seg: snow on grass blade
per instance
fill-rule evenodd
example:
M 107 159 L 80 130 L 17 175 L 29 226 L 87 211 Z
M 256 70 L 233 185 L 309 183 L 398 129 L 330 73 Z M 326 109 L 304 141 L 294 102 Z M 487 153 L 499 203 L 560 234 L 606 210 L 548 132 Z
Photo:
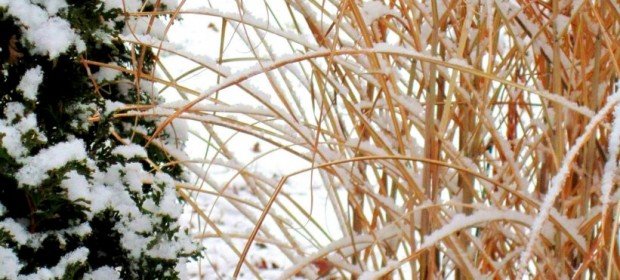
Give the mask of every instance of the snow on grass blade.
M 616 93 L 608 97 L 606 105 L 588 122 L 582 135 L 578 137 L 573 145 L 566 154 L 560 168 L 551 181 L 551 186 L 545 196 L 543 203 L 540 207 L 539 212 L 532 226 L 527 245 L 520 257 L 519 262 L 519 276 L 523 276 L 528 262 L 531 256 L 533 248 L 538 239 L 544 223 L 547 219 L 552 208 L 556 198 L 562 190 L 573 161 L 577 156 L 579 152 L 594 130 L 620 101 L 620 93 Z

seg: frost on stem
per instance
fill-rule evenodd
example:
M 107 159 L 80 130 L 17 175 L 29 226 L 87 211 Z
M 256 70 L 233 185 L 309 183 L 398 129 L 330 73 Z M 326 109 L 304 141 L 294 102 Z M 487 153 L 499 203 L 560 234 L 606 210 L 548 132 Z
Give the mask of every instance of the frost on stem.
M 521 278 L 525 272 L 526 267 L 532 254 L 532 251 L 538 239 L 544 224 L 547 220 L 556 198 L 560 194 L 570 170 L 572 163 L 577 156 L 579 152 L 594 130 L 604 119 L 609 113 L 620 101 L 620 93 L 616 93 L 608 97 L 607 102 L 603 108 L 592 118 L 586 126 L 582 135 L 578 137 L 563 159 L 561 167 L 551 181 L 551 186 L 540 207 L 539 212 L 531 227 L 531 232 L 526 246 L 519 260 L 519 276 L 516 278 Z
M 615 175 L 618 169 L 618 155 L 620 152 L 620 105 L 617 105 L 614 112 L 614 117 L 612 125 L 612 129 L 608 141 L 608 157 L 603 170 L 603 176 L 601 182 L 602 212 L 605 216 L 610 202 L 610 197 L 614 182 L 613 181 Z M 620 81 L 616 86 L 617 90 L 616 95 L 620 95 Z

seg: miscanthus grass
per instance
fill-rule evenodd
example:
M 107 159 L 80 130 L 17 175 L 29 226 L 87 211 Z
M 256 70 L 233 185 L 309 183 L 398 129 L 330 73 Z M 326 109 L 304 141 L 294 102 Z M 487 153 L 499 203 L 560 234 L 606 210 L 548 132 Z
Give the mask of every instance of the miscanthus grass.
M 125 13 L 131 17 L 170 16 L 164 32 L 183 32 L 173 25 L 202 19 L 209 23 L 209 42 L 216 47 L 199 55 L 183 44 L 162 41 L 155 36 L 122 36 L 125 43 L 154 48 L 161 59 L 156 60 L 157 75 L 143 75 L 139 78 L 157 83 L 162 93 L 176 94 L 181 101 L 154 105 L 119 108 L 115 118 L 165 117 L 149 137 L 149 145 L 158 145 L 156 138 L 179 119 L 188 120 L 197 153 L 188 156 L 169 150 L 176 163 L 193 172 L 195 181 L 179 186 L 179 193 L 190 204 L 196 239 L 220 240 L 233 261 L 224 267 L 208 257 L 202 260 L 197 273 L 217 272 L 220 277 L 242 276 L 249 278 L 327 278 L 465 279 L 486 277 L 496 279 L 612 279 L 620 277 L 620 261 L 617 244 L 618 218 L 617 159 L 620 140 L 618 75 L 620 68 L 620 6 L 614 1 L 422 1 L 285 0 L 279 1 L 213 1 L 197 8 L 188 0 L 167 11 Z M 214 218 L 220 211 L 228 211 L 245 224 L 245 232 Z M 268 257 L 255 257 L 264 246 L 285 260 L 276 266 Z M 267 176 L 264 167 L 282 166 L 287 171 Z M 190 65 L 177 72 L 178 64 Z M 304 163 L 287 169 L 294 162 Z

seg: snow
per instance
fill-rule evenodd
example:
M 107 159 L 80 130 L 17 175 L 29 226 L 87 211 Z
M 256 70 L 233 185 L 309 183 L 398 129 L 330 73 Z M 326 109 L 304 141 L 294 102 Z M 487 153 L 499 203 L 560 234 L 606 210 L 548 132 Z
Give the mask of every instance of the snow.
M 29 100 L 35 100 L 38 93 L 38 89 L 40 85 L 43 80 L 43 73 L 40 66 L 37 66 L 26 71 L 26 72 L 20 81 L 19 85 L 18 85 L 17 89 L 21 91 L 24 97 Z
M 468 67 L 471 67 L 467 61 L 462 58 L 458 58 L 454 57 L 447 61 L 452 64 Z
M 33 42 L 35 46 L 33 50 L 35 54 L 48 55 L 52 59 L 57 57 L 62 53 L 63 53 L 78 40 L 77 36 L 67 21 L 58 17 L 52 17 L 44 23 L 35 27 L 31 27 L 26 34 L 26 38 L 31 42 Z
M 573 0 L 571 4 L 572 4 L 571 14 L 575 14 L 583 7 L 584 1 L 585 0 Z M 610 2 L 613 3 L 613 2 L 614 1 Z M 617 9 L 617 4 L 616 7 Z
M 14 127 L 19 133 L 23 135 L 30 131 L 35 131 L 38 135 L 39 133 L 38 140 L 42 141 L 46 141 L 46 137 L 40 134 L 38 130 L 37 124 L 36 117 L 34 113 L 30 113 L 20 119 L 20 121 L 15 124 Z
M 182 207 L 177 201 L 175 190 L 171 188 L 166 188 L 164 191 L 163 197 L 161 201 L 159 206 L 160 210 L 159 209 L 159 214 L 167 215 L 174 218 L 178 218 L 182 211 Z
M 50 15 L 57 14 L 60 10 L 68 7 L 67 3 L 63 0 L 32 0 L 32 2 L 38 4 L 42 4 Z
M 145 216 L 140 216 L 132 220 L 127 224 L 128 228 L 135 232 L 140 233 L 148 233 L 148 232 L 153 230 L 153 225 L 150 219 Z
M 499 1 L 498 0 L 497 5 L 506 18 L 513 18 L 520 11 L 519 6 L 515 5 L 515 3 L 511 3 L 510 1 Z
M 113 268 L 108 266 L 103 266 L 89 273 L 85 273 L 83 280 L 120 280 L 120 273 Z
M 420 29 L 420 38 L 422 42 L 427 42 L 430 37 L 430 36 L 432 33 L 432 29 L 430 25 L 425 21 L 421 24 Z
M 70 121 L 70 125 L 73 129 L 78 130 L 87 131 L 91 127 L 93 123 L 88 119 L 96 113 L 98 109 L 96 105 L 92 103 L 78 103 L 76 104 L 72 104 L 67 107 L 67 112 L 75 117 Z
M 97 213 L 106 209 L 116 211 L 118 220 L 114 228 L 119 231 L 124 241 L 123 246 L 131 252 L 136 261 L 146 255 L 171 260 L 178 264 L 177 270 L 182 274 L 185 261 L 177 262 L 178 254 L 188 254 L 196 249 L 185 232 L 175 231 L 180 225 L 172 220 L 181 214 L 181 206 L 176 197 L 175 180 L 163 174 L 154 177 L 143 163 L 114 158 L 120 162 L 105 170 L 100 169 L 94 159 L 88 157 L 85 142 L 77 136 L 69 134 L 64 142 L 56 137 L 48 147 L 41 149 L 36 144 L 33 150 L 23 136 L 28 133 L 44 144 L 47 139 L 37 128 L 37 117 L 31 110 L 36 101 L 39 88 L 45 77 L 41 66 L 29 65 L 20 80 L 16 90 L 30 103 L 4 102 L 4 119 L 0 119 L 0 144 L 16 162 L 18 170 L 13 174 L 19 187 L 48 188 L 44 183 L 51 177 L 60 179 L 59 185 L 68 199 L 86 207 L 85 213 L 89 219 Z M 0 0 L 0 8 L 15 19 L 23 34 L 23 39 L 32 54 L 41 55 L 52 60 L 67 52 L 72 51 L 71 56 L 76 59 L 74 50 L 83 51 L 87 47 L 65 18 L 67 5 L 66 0 Z M 52 230 L 30 234 L 26 229 L 26 220 L 6 218 L 0 221 L 0 231 L 19 246 L 27 246 L 35 250 L 41 249 L 42 243 L 48 236 L 56 237 L 61 246 L 68 245 L 71 238 L 88 236 L 93 230 L 88 221 L 58 230 Z M 0 247 L 0 279 L 59 279 L 65 277 L 65 270 L 73 264 L 86 262 L 89 251 L 84 246 L 64 255 L 54 267 L 40 267 L 31 275 L 18 275 L 21 266 L 19 259 L 11 249 Z M 97 113 L 98 104 L 77 102 L 64 108 L 75 116 L 70 125 L 74 128 L 88 129 L 88 117 Z M 126 159 L 147 158 L 145 149 L 126 140 L 131 144 L 116 146 L 111 152 Z M 120 273 L 111 267 L 102 267 L 87 273 L 84 279 L 120 279 Z M 116 80 L 121 72 L 110 68 L 116 64 L 110 63 L 109 67 L 102 67 L 94 76 L 98 82 Z M 106 9 L 126 3 L 134 10 L 140 10 L 143 1 L 133 0 L 106 1 Z M 176 120 L 173 124 L 176 133 L 175 139 L 187 140 L 187 124 Z M 104 112 L 109 114 L 123 107 L 123 103 L 106 100 Z M 163 38 L 164 23 L 157 20 L 150 33 Z M 148 26 L 144 17 L 129 24 L 145 33 Z M 143 194 L 143 184 L 155 180 L 154 194 Z M 150 213 L 138 207 L 148 197 L 152 203 Z M 173 0 L 164 0 L 170 9 L 178 4 Z M 4 205 L 0 204 L 0 216 L 7 214 Z M 156 234 L 163 228 L 170 231 L 165 234 Z M 151 83 L 147 91 L 155 86 Z M 115 22 L 123 20 L 120 16 Z
M 0 5 L 8 9 L 8 13 L 15 17 L 24 25 L 29 28 L 30 27 L 37 26 L 43 24 L 49 17 L 47 12 L 40 7 L 32 4 L 26 0 L 13 0 L 3 3 L 0 2 Z
M 377 242 L 382 242 L 387 241 L 393 238 L 399 238 L 399 230 L 408 230 L 407 225 L 391 223 L 376 231 L 371 234 L 364 234 L 353 236 L 346 236 L 332 242 L 326 246 L 318 249 L 318 251 L 302 259 L 296 261 L 292 266 L 288 268 L 280 275 L 280 279 L 288 279 L 292 277 L 292 273 L 300 268 L 311 264 L 313 261 L 331 253 L 338 252 L 340 253 L 335 253 L 346 257 L 359 250 L 363 250 Z M 370 271 L 367 275 L 371 274 Z
M 25 185 L 34 186 L 40 185 L 48 176 L 47 172 L 64 166 L 71 161 L 81 161 L 87 158 L 84 142 L 80 138 L 66 142 L 62 142 L 48 148 L 41 150 L 37 155 L 23 159 L 21 162 L 23 165 L 16 174 L 16 178 L 21 188 Z
M 158 2 L 166 6 L 167 9 L 170 10 L 176 8 L 178 5 L 178 0 L 147 0 L 148 2 L 152 4 L 156 4 Z
M 620 101 L 620 91 L 608 97 L 607 102 L 589 122 L 584 129 L 583 134 L 576 139 L 575 142 L 568 151 L 563 159 L 561 167 L 551 180 L 551 185 L 545 197 L 543 202 L 540 206 L 538 215 L 535 220 L 532 226 L 531 231 L 526 248 L 521 255 L 519 260 L 520 264 L 519 278 L 522 276 L 535 244 L 542 229 L 543 225 L 548 218 L 556 198 L 560 194 L 568 175 L 573 161 L 577 156 L 581 148 L 586 142 L 592 132 L 607 115 Z
M 25 107 L 22 103 L 14 102 L 10 102 L 8 103 L 7 103 L 5 108 L 4 113 L 6 117 L 9 122 L 13 122 L 15 120 L 19 117 L 19 118 L 23 117 L 25 109 Z
M 25 228 L 20 224 L 15 221 L 11 218 L 7 218 L 0 222 L 0 229 L 8 233 L 12 236 L 14 241 L 18 243 L 19 245 L 23 245 L 26 244 L 29 238 L 29 235 Z
M 271 117 L 275 117 L 274 113 L 266 108 L 262 107 L 257 107 L 251 106 L 244 104 L 234 104 L 230 105 L 222 104 L 197 104 L 192 106 L 192 110 L 200 111 L 219 112 L 224 112 L 245 114 L 254 115 L 259 115 Z M 190 102 L 182 100 L 181 101 L 169 102 L 158 105 L 162 108 L 173 109 L 178 109 L 182 108 Z
M 90 186 L 85 176 L 78 173 L 74 170 L 72 170 L 65 174 L 66 179 L 61 182 L 61 187 L 67 190 L 67 196 L 71 201 L 75 201 L 81 199 L 86 200 L 90 200 L 90 195 L 89 188 Z
M 357 279 L 362 280 L 371 280 L 380 279 L 382 275 L 380 272 L 374 271 L 364 271 L 362 274 L 361 273 Z
M 158 208 L 154 200 L 150 198 L 148 198 L 143 202 L 142 207 L 144 209 L 152 213 L 156 213 L 158 210 Z
M 369 24 L 382 17 L 386 15 L 391 15 L 398 16 L 398 14 L 395 10 L 391 9 L 384 4 L 380 1 L 371 1 L 363 4 L 362 7 L 362 14 L 364 18 L 365 24 Z
M 519 221 L 525 222 L 527 221 L 526 225 L 531 225 L 534 216 L 523 216 L 513 217 L 510 215 L 516 215 L 508 210 L 488 209 L 477 213 L 472 216 L 455 216 L 451 221 L 446 224 L 445 232 L 437 232 L 435 236 L 431 235 L 426 238 L 438 238 L 437 240 L 441 239 L 442 234 L 450 234 L 455 227 L 462 226 L 473 226 L 477 221 L 482 223 L 487 221 L 485 219 L 494 217 L 500 219 L 504 219 L 501 217 L 510 217 Z M 215 223 L 219 226 L 225 227 L 227 229 L 237 230 L 241 228 L 243 231 L 243 226 L 239 226 L 236 222 L 241 223 L 244 219 L 237 211 L 230 206 L 231 209 L 222 209 L 218 206 L 214 206 L 213 212 L 214 214 L 209 213 L 209 218 L 213 218 Z M 396 101 L 408 109 L 412 114 L 411 118 L 413 119 L 418 116 L 423 116 L 424 112 L 424 108 L 420 105 L 418 99 L 408 96 L 402 95 L 393 96 Z M 375 1 L 371 1 L 366 3 L 362 11 L 366 20 L 369 24 L 373 21 L 378 19 L 387 14 L 385 11 L 381 12 L 380 9 L 373 9 L 369 7 L 376 5 L 389 10 L 385 5 L 379 2 Z M 229 107 L 235 107 L 235 105 L 231 106 L 217 105 L 209 105 L 199 104 L 191 108 L 194 110 L 203 110 L 207 111 L 211 110 L 214 112 L 235 112 Z M 257 20 L 254 23 L 254 19 L 250 17 L 248 21 L 243 16 L 233 14 L 229 17 L 236 20 L 240 18 L 240 21 L 249 26 L 259 26 L 263 27 L 264 23 Z M 510 5 L 509 1 L 504 1 L 501 6 L 507 16 L 511 17 L 520 11 L 512 8 L 515 5 Z M 223 257 L 214 263 L 220 268 L 216 269 L 219 271 L 225 270 L 229 267 L 227 262 L 235 261 Z M 373 146 L 372 142 L 365 142 L 359 147 L 367 151 L 371 151 L 376 154 L 386 153 L 385 151 L 377 150 L 372 150 Z M 422 23 L 423 25 L 421 29 L 420 33 L 422 33 L 422 40 L 426 40 L 431 32 L 430 26 L 426 23 Z M 446 62 L 465 67 L 472 68 L 466 61 L 458 58 L 454 58 Z M 382 49 L 387 52 L 394 51 L 404 53 L 397 49 L 395 50 L 392 49 L 393 47 L 386 44 L 383 46 L 376 46 L 375 49 L 380 50 Z M 473 170 L 478 170 L 480 167 L 475 164 L 468 158 L 463 158 L 463 160 L 469 160 L 466 165 L 468 169 Z M 257 164 L 247 168 L 254 169 L 257 171 L 252 173 L 259 173 L 265 169 L 271 167 L 265 167 Z M 228 147 L 233 149 L 237 154 L 244 154 L 243 150 L 238 145 L 232 144 Z M 221 18 L 223 13 L 213 10 L 207 10 L 207 12 L 210 12 L 215 15 L 216 18 Z M 199 200 L 200 206 L 204 206 L 211 207 L 212 204 L 210 204 L 211 200 L 205 200 L 200 202 Z M 545 223 L 542 229 L 540 233 L 546 236 L 549 227 L 546 225 L 549 223 Z M 291 127 L 283 126 L 274 127 L 275 129 L 280 130 L 288 130 L 287 132 L 292 130 Z M 238 191 L 238 187 L 232 187 L 231 185 L 230 189 L 234 189 L 236 194 L 246 195 L 243 191 Z M 166 108 L 171 109 L 177 109 L 183 106 L 183 105 L 178 106 L 176 105 L 165 106 Z M 204 240 L 205 244 L 213 244 L 217 242 L 212 240 Z M 214 172 L 209 174 L 209 176 L 217 177 L 221 177 L 221 175 Z M 146 201 L 153 206 L 152 207 L 153 211 L 157 211 L 153 201 Z M 223 255 L 227 253 L 232 254 L 227 246 L 224 246 L 227 251 L 221 250 L 219 251 L 224 251 Z M 219 68 L 215 68 L 214 72 L 221 73 L 219 72 L 226 71 Z M 518 160 L 519 158 L 519 154 L 514 155 L 510 153 L 510 156 Z M 544 97 L 554 101 L 558 99 L 547 98 L 550 97 L 556 98 L 548 94 Z M 445 7 L 441 2 L 438 8 L 443 11 Z M 215 246 L 211 246 L 211 252 L 219 250 Z M 588 114 L 584 114 L 586 115 L 593 116 L 594 114 L 590 111 L 584 111 Z M 506 213 L 502 212 L 498 214 L 493 214 L 492 211 L 506 211 Z M 299 138 L 299 136 L 294 133 L 290 133 L 292 137 Z M 374 272 L 368 272 L 365 276 L 372 276 Z M 474 32 L 470 33 L 471 36 L 475 36 L 475 32 L 478 30 L 473 30 Z M 197 60 L 202 62 L 205 59 L 201 60 L 193 57 L 193 61 Z M 232 43 L 230 49 L 234 49 L 236 46 Z M 362 101 L 360 105 L 368 104 L 368 102 Z M 209 69 L 214 65 L 206 64 Z M 282 31 L 283 36 L 290 36 Z M 459 219 L 464 221 L 464 222 L 469 224 L 463 224 L 463 222 L 459 222 Z M 268 99 L 261 96 L 262 100 L 268 100 Z M 502 149 L 506 151 L 510 151 L 510 149 Z M 217 255 L 217 253 L 209 253 L 213 255 Z M 396 266 L 396 263 L 392 263 L 390 264 Z M 490 4 L 488 8 L 493 8 Z M 298 37 L 303 37 L 300 35 L 295 35 Z M 165 47 L 171 47 L 169 45 L 165 45 Z M 175 51 L 179 49 L 171 48 Z M 153 42 L 153 44 L 158 44 L 157 42 Z M 414 55 L 423 55 L 418 53 Z M 415 14 L 415 18 L 419 15 Z M 469 58 L 469 54 L 465 57 Z M 432 57 L 425 59 L 433 59 Z M 277 165 L 274 161 L 273 165 Z M 217 180 L 220 178 L 216 178 L 213 180 Z M 260 195 L 253 194 L 258 197 Z M 489 194 L 494 196 L 497 194 Z M 294 262 L 295 266 L 298 262 Z M 302 43 L 305 44 L 312 44 L 310 43 Z M 517 169 L 520 166 L 516 165 Z M 216 188 L 219 185 L 215 184 Z M 221 263 L 220 260 L 225 260 Z M 530 185 L 526 183 L 525 186 Z M 239 214 L 236 216 L 232 214 Z M 577 221 L 570 221 L 573 223 Z M 377 241 L 373 239 L 374 243 Z M 488 0 L 487 3 L 491 3 Z M 472 61 L 476 61 L 473 58 Z M 488 116 L 492 116 L 489 113 Z M 217 165 L 214 162 L 213 165 Z M 551 213 L 550 215 L 556 215 Z M 362 91 L 364 89 L 359 89 Z M 425 12 L 428 13 L 428 10 Z M 292 36 L 289 38 L 293 38 Z M 225 77 L 226 75 L 222 75 Z M 456 152 L 458 153 L 458 149 Z M 212 169 L 216 169 L 215 167 Z M 268 110 L 265 111 L 269 112 Z M 251 185 L 250 183 L 247 184 Z M 211 261 L 212 259 L 208 260 Z
M 138 259 L 142 253 L 144 248 L 147 248 L 147 245 L 155 238 L 150 236 L 145 237 L 130 230 L 126 228 L 121 223 L 114 228 L 121 234 L 120 244 L 121 243 L 123 248 L 129 252 L 129 256 L 134 259 Z
M 92 229 L 89 223 L 87 222 L 85 222 L 75 227 L 67 229 L 65 232 L 69 234 L 75 235 L 82 238 L 92 233 Z
M 169 246 L 172 244 L 157 244 L 151 248 L 147 251 L 147 255 L 154 258 L 169 260 L 176 259 L 176 246 Z
M 17 279 L 18 273 L 21 269 L 23 265 L 19 263 L 19 260 L 16 254 L 10 249 L 0 245 L 0 278 L 10 280 Z
M 184 280 L 189 278 L 187 270 L 187 259 L 185 258 L 180 258 L 179 262 L 175 268 L 175 270 L 178 274 L 178 278 Z
M 14 158 L 20 157 L 27 152 L 21 141 L 21 135 L 15 127 L 6 125 L 4 122 L 0 121 L 0 135 L 3 135 L 2 140 L 2 145 L 4 149 L 6 149 L 7 153 Z
M 26 39 L 35 46 L 29 50 L 35 54 L 46 55 L 51 59 L 57 58 L 60 54 L 66 52 L 72 45 L 76 45 L 79 52 L 84 49 L 84 44 L 71 27 L 68 21 L 53 15 L 68 4 L 62 0 L 54 0 L 49 3 L 45 4 L 47 11 L 27 0 L 14 0 L 7 3 L 0 3 L 0 7 L 8 8 L 8 13 L 18 19 L 23 25 L 22 30 Z
M 131 144 L 117 146 L 112 150 L 112 154 L 121 156 L 127 159 L 138 158 L 147 158 L 147 154 L 145 149 L 141 146 L 136 144 L 131 143 Z
M 91 197 L 93 198 L 90 203 L 91 212 L 95 213 L 100 212 L 104 210 L 112 205 L 111 201 L 114 194 L 113 188 L 109 188 L 104 185 L 95 185 L 91 191 Z M 95 175 L 101 175 L 100 173 Z
M 38 141 L 45 142 L 47 138 L 39 132 L 37 126 L 36 116 L 32 113 L 25 115 L 25 108 L 23 104 L 16 102 L 10 102 L 6 104 L 4 112 L 7 119 L 0 119 L 0 134 L 4 135 L 1 139 L 2 146 L 6 149 L 7 153 L 14 158 L 20 158 L 25 155 L 27 151 L 22 142 L 22 136 L 30 131 L 34 131 Z
M 107 11 L 114 9 L 120 9 L 124 11 L 137 11 L 141 8 L 141 4 L 139 0 L 105 0 L 103 1 L 104 5 L 104 10 Z
M 186 238 L 180 238 L 178 233 L 173 237 L 169 239 L 165 237 L 160 237 L 144 232 L 145 234 L 139 233 L 152 228 L 150 221 L 139 218 L 140 214 L 136 211 L 130 216 L 124 215 L 123 221 L 114 227 L 121 235 L 121 243 L 124 248 L 129 251 L 132 258 L 138 259 L 143 252 L 149 257 L 171 260 L 176 259 L 179 252 L 186 253 L 193 251 L 196 247 Z M 158 212 L 166 212 L 161 208 L 170 206 L 161 204 L 153 207 L 160 208 Z M 174 228 L 177 223 L 172 223 L 167 226 Z M 173 208 L 181 208 L 178 205 Z M 151 243 L 156 240 L 155 244 Z M 130 218 L 132 216 L 135 218 Z
M 156 173 L 154 183 L 164 187 L 163 190 L 163 194 L 159 206 L 159 210 L 155 213 L 171 216 L 169 217 L 178 218 L 180 215 L 182 210 L 180 205 L 177 201 L 177 198 L 173 179 L 168 175 L 164 173 Z
M 136 162 L 132 162 L 124 165 L 121 172 L 123 175 L 123 181 L 126 187 L 131 191 L 135 193 L 142 194 L 142 188 L 144 180 L 150 179 L 150 174 L 143 170 L 142 164 Z
M 155 18 L 151 24 L 150 17 L 140 17 L 136 18 L 132 18 L 127 21 L 123 34 L 131 36 L 138 35 L 145 35 L 149 34 L 156 38 L 161 39 L 165 38 L 165 30 L 166 26 L 164 24 L 159 18 Z
M 424 242 L 420 245 L 418 250 L 432 246 L 440 241 L 444 238 L 459 230 L 466 229 L 477 224 L 499 220 L 503 220 L 517 222 L 526 225 L 530 225 L 532 222 L 532 217 L 523 213 L 514 211 L 491 208 L 492 209 L 486 209 L 480 210 L 468 216 L 461 214 L 454 215 L 450 221 L 445 225 L 424 238 Z
M 577 244 L 581 248 L 586 251 L 587 245 L 586 240 L 584 236 L 582 236 L 579 232 L 580 227 L 583 221 L 581 218 L 577 219 L 572 219 L 568 218 L 560 213 L 555 209 L 550 210 L 550 216 L 552 216 L 568 234 Z
M 180 215 L 181 207 L 177 200 L 173 179 L 164 173 L 158 173 L 154 176 L 144 170 L 141 164 L 136 161 L 123 164 L 115 164 L 111 166 L 104 172 L 95 172 L 94 177 L 94 183 L 90 194 L 91 204 L 91 213 L 96 213 L 108 209 L 118 211 L 120 220 L 113 228 L 120 233 L 122 247 L 128 251 L 131 258 L 137 259 L 144 254 L 153 257 L 167 259 L 176 259 L 179 252 L 188 253 L 195 249 L 187 237 L 178 232 L 172 237 L 158 236 L 152 233 L 156 226 L 160 227 L 164 217 L 176 218 Z M 146 197 L 141 206 L 146 212 L 145 214 L 139 209 L 128 191 L 140 198 L 144 195 L 142 189 L 143 183 L 153 181 L 154 193 L 161 192 L 156 202 L 150 197 Z M 127 145 L 120 149 L 128 149 L 120 153 L 131 155 L 136 153 L 140 154 L 143 147 Z M 176 228 L 178 224 L 175 222 L 165 225 L 171 228 Z M 116 149 L 114 153 L 119 153 Z
M 558 15 L 555 20 L 555 22 L 558 33 L 562 33 L 568 25 L 570 22 L 570 18 L 564 15 Z
M 104 115 L 108 115 L 125 106 L 125 104 L 121 102 L 115 101 L 105 100 L 105 106 Z
M 110 67 L 107 67 L 103 66 L 101 67 L 100 67 L 99 71 L 92 75 L 96 79 L 96 81 L 100 83 L 104 81 L 114 81 L 120 74 L 121 76 L 121 72 L 117 70 Z M 115 63 L 110 63 L 107 65 L 114 66 L 119 66 Z
M 183 143 L 187 142 L 189 135 L 189 128 L 186 120 L 179 118 L 175 118 L 170 125 L 166 126 L 164 130 L 170 138 L 167 142 L 169 144 L 174 145 L 178 147 L 183 147 Z
M 493 208 L 479 210 L 468 216 L 461 214 L 454 215 L 450 221 L 445 225 L 424 238 L 424 241 L 421 245 L 417 247 L 417 251 L 422 251 L 439 243 L 442 239 L 447 237 L 459 230 L 466 229 L 477 224 L 500 220 L 504 220 L 526 225 L 530 225 L 532 222 L 532 217 L 523 213 L 508 210 L 504 210 Z M 367 271 L 363 273 L 361 277 L 365 279 L 376 279 L 393 271 L 405 263 L 404 259 L 399 261 L 388 262 L 388 264 L 376 271 Z
M 64 255 L 60 260 L 57 265 L 51 268 L 39 268 L 36 273 L 24 276 L 20 275 L 19 278 L 21 280 L 46 280 L 59 279 L 65 277 L 65 272 L 68 266 L 86 262 L 88 255 L 89 250 L 84 247 L 80 247 L 71 252 Z
M 51 269 L 56 277 L 62 277 L 67 267 L 72 264 L 78 263 L 82 263 L 86 261 L 88 256 L 89 250 L 84 247 L 80 247 L 62 257 L 57 265 Z
M 610 196 L 614 183 L 614 178 L 618 169 L 618 156 L 620 152 L 620 105 L 617 105 L 614 112 L 614 116 L 611 133 L 609 135 L 609 139 L 607 160 L 604 166 L 603 176 L 601 180 L 602 213 L 605 214 L 610 203 Z M 620 81 L 617 85 L 617 94 L 620 94 Z
M 148 94 L 153 100 L 158 100 L 158 92 L 156 92 L 156 86 L 154 82 L 145 79 L 141 79 L 139 82 L 140 88 L 142 90 Z M 151 37 L 148 35 L 140 35 L 143 36 L 147 36 Z

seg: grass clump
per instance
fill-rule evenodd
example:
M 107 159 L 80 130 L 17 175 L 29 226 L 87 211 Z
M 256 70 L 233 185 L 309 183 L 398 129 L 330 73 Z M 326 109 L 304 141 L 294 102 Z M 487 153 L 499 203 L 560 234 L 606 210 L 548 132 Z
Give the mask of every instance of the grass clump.
M 200 237 L 222 240 L 239 264 L 225 273 L 265 277 L 261 263 L 251 260 L 255 243 L 272 245 L 289 261 L 280 277 L 389 277 L 411 279 L 488 277 L 502 279 L 616 278 L 620 272 L 617 240 L 619 194 L 617 188 L 618 125 L 613 113 L 618 103 L 620 9 L 614 1 L 303 1 L 227 2 L 234 12 L 225 12 L 215 7 L 192 8 L 188 4 L 169 11 L 132 13 L 136 16 L 167 14 L 186 20 L 209 19 L 219 47 L 205 58 L 194 55 L 185 48 L 150 39 L 126 38 L 126 42 L 159 48 L 158 52 L 192 66 L 175 74 L 165 59 L 156 61 L 161 77 L 142 77 L 161 84 L 166 92 L 177 92 L 185 101 L 126 111 L 116 117 L 155 115 L 167 118 L 150 137 L 155 137 L 176 119 L 191 119 L 195 139 L 205 147 L 202 159 L 175 158 L 195 174 L 198 181 L 182 186 L 179 191 L 193 207 Z M 225 205 L 253 227 L 248 235 L 221 226 L 212 214 Z M 270 178 L 259 167 L 281 164 L 269 159 L 277 153 L 304 164 Z M 244 139 L 249 147 L 260 142 L 257 156 L 249 160 L 234 139 Z M 189 81 L 198 74 L 210 85 L 201 90 Z M 334 226 L 330 228 L 317 214 L 323 210 Z M 216 169 L 229 174 L 225 180 L 213 175 Z M 295 192 L 307 192 L 310 202 L 295 196 Z M 246 47 L 240 52 L 226 46 L 231 44 Z M 251 197 L 237 193 L 241 185 Z M 322 208 L 315 205 L 320 196 Z

